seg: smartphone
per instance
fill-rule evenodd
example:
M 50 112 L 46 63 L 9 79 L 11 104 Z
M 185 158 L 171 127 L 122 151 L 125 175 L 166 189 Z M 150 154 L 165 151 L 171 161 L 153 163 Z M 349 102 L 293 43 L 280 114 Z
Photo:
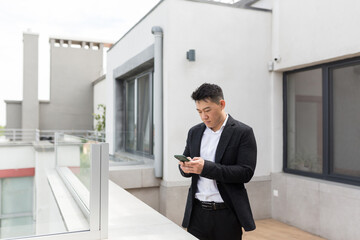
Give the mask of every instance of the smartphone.
M 189 161 L 191 160 L 187 159 L 187 157 L 183 155 L 174 155 L 174 157 L 180 161 L 185 162 Z

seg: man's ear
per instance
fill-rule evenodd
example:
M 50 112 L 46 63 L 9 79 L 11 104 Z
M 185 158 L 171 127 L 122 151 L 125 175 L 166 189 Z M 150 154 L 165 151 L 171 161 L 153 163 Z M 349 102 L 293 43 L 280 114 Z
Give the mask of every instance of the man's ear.
M 226 100 L 221 99 L 223 100 L 220 100 L 221 109 L 223 110 L 224 109 L 226 104 L 225 101 Z

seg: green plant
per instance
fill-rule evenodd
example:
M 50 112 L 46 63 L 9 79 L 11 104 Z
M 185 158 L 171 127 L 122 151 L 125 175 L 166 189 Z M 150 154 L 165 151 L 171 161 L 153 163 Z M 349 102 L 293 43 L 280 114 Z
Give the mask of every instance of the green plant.
M 3 128 L 4 130 L 5 128 L 5 127 L 0 125 L 0 136 L 3 136 L 4 134 Z
M 102 132 L 100 131 L 105 131 L 106 112 L 106 106 L 103 104 L 99 104 L 97 107 L 98 110 L 102 109 L 102 114 L 97 114 L 93 113 L 94 118 L 97 122 L 96 126 L 95 127 L 95 131 Z

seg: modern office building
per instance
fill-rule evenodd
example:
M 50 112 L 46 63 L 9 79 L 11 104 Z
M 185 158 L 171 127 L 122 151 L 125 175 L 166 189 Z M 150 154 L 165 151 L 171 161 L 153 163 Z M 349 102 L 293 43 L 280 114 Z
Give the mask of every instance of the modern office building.
M 219 84 L 224 89 L 227 112 L 237 119 L 253 127 L 258 146 L 258 160 L 254 179 L 246 185 L 256 219 L 273 218 L 329 239 L 356 239 L 360 234 L 359 226 L 360 200 L 359 128 L 357 124 L 360 112 L 359 103 L 360 90 L 359 86 L 360 46 L 357 40 L 360 35 L 356 30 L 360 17 L 357 11 L 360 7 L 360 1 L 321 0 L 317 1 L 281 0 L 240 1 L 232 5 L 199 0 L 166 0 L 161 2 L 112 46 L 107 55 L 107 140 L 110 145 L 110 153 L 140 162 L 145 164 L 124 168 L 110 168 L 110 178 L 177 223 L 181 222 L 189 181 L 180 176 L 174 155 L 183 153 L 188 129 L 201 121 L 189 96 L 200 84 L 207 82 Z

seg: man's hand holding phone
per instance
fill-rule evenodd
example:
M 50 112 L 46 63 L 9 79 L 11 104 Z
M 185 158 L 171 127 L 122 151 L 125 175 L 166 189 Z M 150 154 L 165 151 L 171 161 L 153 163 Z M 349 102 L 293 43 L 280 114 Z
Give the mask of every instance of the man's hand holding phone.
M 201 174 L 204 164 L 204 159 L 203 159 L 200 157 L 194 157 L 192 160 L 190 157 L 186 157 L 182 155 L 184 157 L 176 157 L 180 155 L 175 155 L 175 159 L 176 158 L 179 160 L 180 167 L 184 173 L 188 173 Z

